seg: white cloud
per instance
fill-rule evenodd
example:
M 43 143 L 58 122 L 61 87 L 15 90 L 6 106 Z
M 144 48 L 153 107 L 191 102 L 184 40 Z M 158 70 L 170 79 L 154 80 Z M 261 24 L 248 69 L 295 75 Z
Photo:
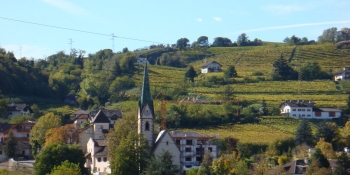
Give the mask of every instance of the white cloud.
M 350 20 L 346 20 L 348 21 L 340 21 L 322 22 L 314 23 L 296 24 L 290 25 L 278 26 L 268 27 L 262 28 L 250 29 L 234 32 L 234 33 L 251 32 L 265 31 L 270 30 L 278 30 L 283 29 L 296 28 L 300 27 L 315 26 L 323 25 L 334 24 L 350 24 Z
M 223 20 L 219 17 L 213 17 L 213 19 L 219 22 L 221 22 Z
M 88 13 L 84 9 L 68 1 L 64 0 L 40 0 L 43 1 L 43 2 L 60 9 L 70 13 L 72 14 L 79 15 L 85 15 Z
M 51 51 L 48 51 L 50 50 L 46 48 L 41 46 L 37 46 L 24 44 L 25 45 L 3 45 L 2 47 L 6 49 L 6 51 L 8 51 L 13 52 L 16 58 L 19 59 L 22 57 L 26 57 L 28 59 L 34 58 L 35 59 L 39 59 L 44 57 L 45 55 L 48 56 L 50 55 Z
M 262 7 L 262 10 L 270 13 L 279 14 L 289 14 L 295 12 L 304 11 L 305 9 L 305 7 L 304 6 L 292 5 L 270 5 Z
M 199 22 L 200 22 L 204 21 L 200 18 L 195 19 Z

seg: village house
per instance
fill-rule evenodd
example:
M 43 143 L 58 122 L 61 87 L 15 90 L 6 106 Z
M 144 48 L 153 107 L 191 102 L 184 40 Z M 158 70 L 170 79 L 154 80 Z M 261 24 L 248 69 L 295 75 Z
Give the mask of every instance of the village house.
M 211 143 L 211 141 L 215 140 L 216 138 L 212 136 L 207 136 L 194 132 L 193 132 L 192 132 L 170 131 L 171 136 L 175 141 L 176 145 L 180 148 L 181 155 L 180 153 L 180 158 L 183 165 L 183 170 L 188 170 L 194 166 L 199 167 L 202 162 L 205 152 L 209 151 L 213 157 L 213 158 L 217 158 L 218 156 L 218 152 L 217 145 Z
M 90 138 L 87 144 L 87 153 L 85 154 L 86 160 L 85 167 L 87 167 L 90 171 L 92 173 L 98 172 L 99 175 L 106 175 L 111 173 L 111 170 L 109 166 L 110 164 L 110 159 L 108 156 L 108 150 L 107 146 L 106 141 L 105 139 L 94 139 Z
M 85 154 L 87 151 L 87 145 L 88 141 L 90 138 L 95 139 L 101 139 L 99 140 L 105 139 L 105 136 L 108 132 L 110 128 L 110 121 L 107 117 L 102 111 L 103 110 L 99 110 L 95 116 L 90 122 L 90 123 L 91 124 L 86 127 L 81 129 L 80 128 L 78 132 L 79 134 L 79 143 L 78 143 L 80 147 L 83 151 Z
M 147 59 L 147 58 L 142 57 L 138 57 L 137 59 L 137 63 L 140 64 L 150 64 L 148 60 Z
M 31 121 L 26 121 L 18 124 L 0 123 L 0 161 L 2 162 L 7 160 L 8 159 L 3 150 L 7 140 L 9 132 L 12 131 L 12 132 L 14 136 L 17 140 L 16 153 L 16 155 L 20 157 L 31 158 L 32 156 L 31 151 L 31 147 L 29 143 L 30 133 L 30 131 L 35 124 L 37 122 Z
M 334 81 L 350 80 L 350 68 L 344 68 L 334 73 Z
M 311 101 L 305 100 L 287 100 L 280 104 L 281 115 L 282 114 L 283 115 L 292 117 L 297 118 L 320 119 L 328 119 L 339 118 L 341 115 L 341 110 L 336 108 L 319 108 L 315 107 L 315 103 Z
M 220 72 L 221 70 L 222 65 L 215 61 L 211 61 L 211 62 L 206 63 L 202 65 L 201 69 L 201 73 L 217 72 Z
M 17 104 L 13 103 L 8 105 L 7 104 L 7 109 L 8 119 L 9 119 L 15 116 L 20 115 L 29 115 L 33 113 L 32 109 L 28 105 L 24 104 Z

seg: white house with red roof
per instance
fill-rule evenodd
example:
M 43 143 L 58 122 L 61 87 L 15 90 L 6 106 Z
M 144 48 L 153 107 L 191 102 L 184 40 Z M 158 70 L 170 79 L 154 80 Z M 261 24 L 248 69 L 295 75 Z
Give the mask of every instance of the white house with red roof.
M 341 110 L 337 108 L 320 108 L 316 107 L 314 102 L 313 101 L 305 100 L 287 100 L 280 104 L 281 115 L 282 114 L 283 115 L 292 117 L 297 118 L 318 119 L 328 119 L 339 118 L 341 115 Z

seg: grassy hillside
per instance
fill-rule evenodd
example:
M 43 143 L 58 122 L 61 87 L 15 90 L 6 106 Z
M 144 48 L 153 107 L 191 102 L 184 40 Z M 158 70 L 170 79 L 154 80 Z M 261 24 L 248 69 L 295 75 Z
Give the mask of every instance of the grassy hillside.
M 234 89 L 235 94 L 239 100 L 247 100 L 253 102 L 257 102 L 265 99 L 269 106 L 276 106 L 284 100 L 295 99 L 314 100 L 318 106 L 345 108 L 347 95 L 343 94 L 336 88 L 336 84 L 331 80 L 301 81 L 270 81 L 270 74 L 273 68 L 272 64 L 282 53 L 285 58 L 290 61 L 290 65 L 298 71 L 299 66 L 305 63 L 314 61 L 318 63 L 323 70 L 334 72 L 350 64 L 350 49 L 345 49 L 341 50 L 337 49 L 334 44 L 307 45 L 295 47 L 282 44 L 270 44 L 265 46 L 249 47 L 213 47 L 206 50 L 190 50 L 180 51 L 186 59 L 196 60 L 196 61 L 190 63 L 198 71 L 204 62 L 203 55 L 207 55 L 206 61 L 210 61 L 214 60 L 222 64 L 224 71 L 229 65 L 234 65 L 239 77 L 231 85 Z M 200 83 L 207 80 L 212 76 L 223 77 L 223 72 L 216 73 L 202 74 L 197 77 L 193 86 L 184 83 L 184 75 L 187 69 L 183 68 L 173 68 L 165 66 L 150 66 L 150 76 L 151 86 L 163 89 L 179 88 L 179 85 L 188 92 L 199 94 L 214 99 L 221 99 L 224 86 L 202 87 Z M 134 77 L 138 85 L 141 85 L 142 73 Z M 257 71 L 262 72 L 263 76 L 253 76 L 252 73 Z M 199 55 L 197 59 L 195 54 Z

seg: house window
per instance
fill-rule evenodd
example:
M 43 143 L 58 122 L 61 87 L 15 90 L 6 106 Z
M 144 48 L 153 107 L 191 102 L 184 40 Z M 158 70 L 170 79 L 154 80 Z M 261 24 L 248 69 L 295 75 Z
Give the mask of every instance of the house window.
M 292 109 L 292 111 L 296 111 L 296 109 Z
M 306 116 L 311 117 L 311 115 L 309 114 Z
M 192 145 L 192 140 L 186 140 L 186 145 Z
M 301 111 L 301 109 L 298 109 L 298 111 Z
M 150 130 L 150 127 L 148 122 L 146 122 L 145 126 L 145 130 L 148 131 Z
M 335 112 L 329 112 L 329 116 L 331 117 L 335 117 Z
M 315 116 L 321 117 L 319 116 L 321 116 L 321 112 L 315 112 Z
M 202 162 L 200 161 L 202 161 L 202 157 L 196 157 L 196 161 Z
M 0 155 L 2 155 L 2 151 L 0 149 Z
M 185 152 L 191 152 L 191 147 L 186 147 L 185 150 Z
M 104 157 L 103 160 L 103 162 L 107 162 L 107 157 Z
M 302 114 L 302 117 L 305 117 L 305 114 Z
M 185 161 L 189 162 L 187 161 L 191 161 L 191 157 L 187 157 L 186 156 Z
M 176 145 L 180 145 L 180 140 L 176 140 Z
M 296 114 L 293 114 L 293 116 L 296 116 Z
M 102 136 L 97 137 L 100 139 L 101 139 L 105 138 Z
M 305 109 L 302 109 L 302 111 L 305 111 Z
M 27 134 L 27 138 L 29 138 L 29 134 Z
M 307 109 L 307 111 L 311 111 L 311 109 Z
M 212 147 L 208 147 L 208 149 L 211 153 L 212 151 Z
M 170 142 L 166 141 L 166 145 L 170 144 L 168 143 Z
M 101 158 L 100 157 L 96 159 L 98 160 L 96 161 L 101 162 Z

